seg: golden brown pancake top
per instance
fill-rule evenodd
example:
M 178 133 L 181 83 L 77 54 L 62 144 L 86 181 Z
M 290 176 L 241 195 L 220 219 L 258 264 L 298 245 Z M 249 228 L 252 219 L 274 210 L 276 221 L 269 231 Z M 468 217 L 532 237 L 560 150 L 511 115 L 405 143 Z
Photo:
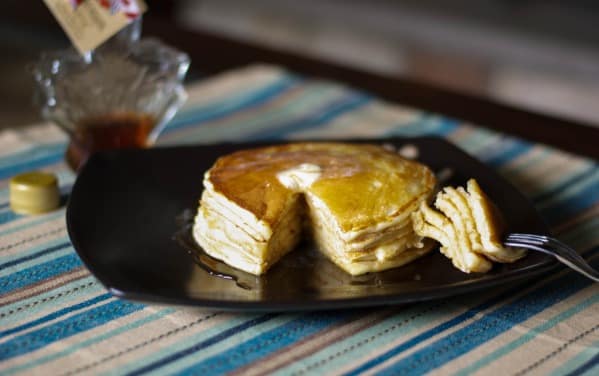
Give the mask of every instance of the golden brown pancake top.
M 396 153 L 375 145 L 338 143 L 314 143 L 294 143 L 239 151 L 219 158 L 210 171 L 209 180 L 214 185 L 214 190 L 274 227 L 291 199 L 299 193 L 286 188 L 277 178 L 277 173 L 305 164 L 317 165 L 320 169 L 320 177 L 306 190 L 321 200 L 329 209 L 344 232 L 363 229 L 397 216 L 416 201 L 428 196 L 436 183 L 433 173 L 424 165 L 402 158 Z

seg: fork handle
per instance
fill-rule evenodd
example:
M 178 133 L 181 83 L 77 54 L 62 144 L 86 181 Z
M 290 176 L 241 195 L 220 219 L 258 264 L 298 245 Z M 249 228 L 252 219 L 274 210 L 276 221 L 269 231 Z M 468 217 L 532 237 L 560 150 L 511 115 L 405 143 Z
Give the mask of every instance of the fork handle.
M 588 264 L 581 256 L 574 252 L 575 256 L 566 252 L 555 252 L 557 253 L 550 252 L 538 246 L 526 243 L 514 241 L 506 241 L 504 244 L 508 246 L 524 248 L 539 251 L 554 256 L 559 261 L 596 282 L 599 282 L 599 273 Z M 564 246 L 562 242 L 559 243 Z

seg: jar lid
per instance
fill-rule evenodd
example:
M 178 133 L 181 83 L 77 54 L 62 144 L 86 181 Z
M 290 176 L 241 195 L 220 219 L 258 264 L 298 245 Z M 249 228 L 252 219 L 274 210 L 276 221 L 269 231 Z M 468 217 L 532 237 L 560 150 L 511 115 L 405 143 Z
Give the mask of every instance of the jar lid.
M 59 205 L 60 197 L 57 178 L 54 174 L 41 172 L 29 172 L 14 176 L 10 180 L 10 206 L 13 211 L 20 214 L 39 214 L 56 209 Z

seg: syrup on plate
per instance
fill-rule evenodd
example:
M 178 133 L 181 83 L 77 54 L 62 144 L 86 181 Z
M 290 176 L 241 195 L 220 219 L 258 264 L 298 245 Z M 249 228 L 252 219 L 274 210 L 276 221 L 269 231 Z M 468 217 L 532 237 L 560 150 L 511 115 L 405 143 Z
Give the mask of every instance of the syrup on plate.
M 358 291 L 362 292 L 369 291 L 373 293 L 393 286 L 397 283 L 393 269 L 391 274 L 387 272 L 369 273 L 357 276 L 350 275 L 335 265 L 319 252 L 314 244 L 308 243 L 302 243 L 297 247 L 305 249 L 293 251 L 282 258 L 266 275 L 256 276 L 234 268 L 208 255 L 196 242 L 192 233 L 194 210 L 186 209 L 175 218 L 178 230 L 172 237 L 175 242 L 188 253 L 195 264 L 212 277 L 227 280 L 234 284 L 241 289 L 260 292 L 264 296 L 277 296 L 301 285 L 302 292 L 317 295 L 325 289 L 329 293 L 337 293 L 345 295 Z M 407 266 L 404 281 L 418 283 L 422 277 L 417 271 Z

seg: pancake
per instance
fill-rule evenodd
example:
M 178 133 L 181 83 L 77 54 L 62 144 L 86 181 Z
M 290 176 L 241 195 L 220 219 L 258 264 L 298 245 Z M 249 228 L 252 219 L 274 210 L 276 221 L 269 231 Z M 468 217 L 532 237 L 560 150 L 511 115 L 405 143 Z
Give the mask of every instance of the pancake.
M 414 233 L 411 214 L 428 198 L 435 184 L 434 175 L 426 166 L 403 158 L 394 152 L 375 145 L 363 145 L 343 143 L 294 143 L 239 151 L 222 157 L 204 174 L 204 187 L 193 231 L 194 237 L 207 253 L 239 269 L 258 275 L 264 273 L 284 255 L 292 250 L 304 235 L 312 237 L 324 255 L 348 273 L 355 275 L 397 267 L 423 255 L 431 249 L 423 245 L 421 236 Z
M 434 239 L 441 243 L 440 251 L 451 260 L 455 267 L 467 273 L 474 272 L 486 272 L 492 268 L 492 261 L 506 263 L 515 261 L 521 258 L 526 254 L 525 250 L 506 247 L 501 244 L 501 235 L 505 229 L 505 225 L 499 211 L 473 178 L 467 182 L 467 190 L 461 187 L 456 188 L 446 187 L 437 194 L 434 204 L 437 210 L 430 207 L 424 201 L 420 205 L 420 209 L 412 214 L 415 233 L 421 236 Z

